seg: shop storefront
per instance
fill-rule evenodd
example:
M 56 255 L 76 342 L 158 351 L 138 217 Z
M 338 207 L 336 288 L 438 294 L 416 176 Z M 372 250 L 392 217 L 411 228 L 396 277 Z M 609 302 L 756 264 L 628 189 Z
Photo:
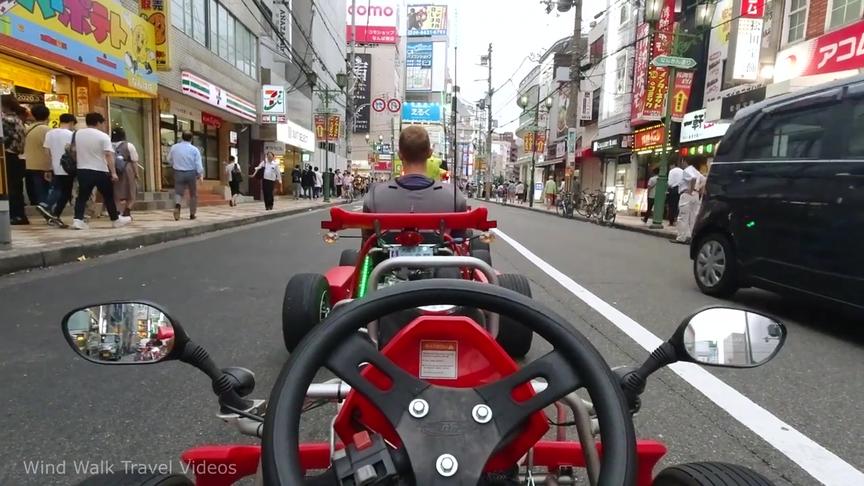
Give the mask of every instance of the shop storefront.
M 633 161 L 626 175 L 627 185 L 631 191 L 629 199 L 629 208 L 637 213 L 641 212 L 647 201 L 647 182 L 653 169 L 660 165 L 662 158 L 666 156 L 666 152 L 672 152 L 672 145 L 666 145 L 665 149 L 662 144 L 665 139 L 665 127 L 661 123 L 634 130 L 634 154 Z M 670 166 L 677 158 L 676 153 L 670 153 Z
M 311 154 L 315 152 L 315 137 L 313 132 L 304 128 L 287 119 L 284 123 L 278 124 L 276 128 L 276 139 L 284 148 L 284 155 L 281 157 L 283 173 L 283 194 L 289 194 L 293 188 L 291 181 L 291 171 L 296 167 L 302 168 L 304 164 L 311 158 Z
M 729 127 L 730 123 L 721 121 L 715 122 L 705 122 L 706 110 L 702 109 L 687 113 L 683 118 L 681 128 L 678 154 L 683 157 L 691 155 L 703 155 L 708 159 L 709 165 L 713 160 L 714 154 L 721 139 Z
M 626 203 L 625 196 L 629 193 L 627 184 L 631 163 L 631 157 L 634 141 L 634 134 L 620 134 L 592 141 L 592 151 L 595 157 L 583 163 L 583 178 L 590 186 L 586 188 L 603 190 L 608 193 L 614 193 L 620 210 L 626 209 Z

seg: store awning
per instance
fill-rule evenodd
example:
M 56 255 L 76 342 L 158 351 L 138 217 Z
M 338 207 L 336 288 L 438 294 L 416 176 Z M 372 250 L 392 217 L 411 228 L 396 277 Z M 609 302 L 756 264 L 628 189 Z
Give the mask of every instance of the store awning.
M 14 85 L 27 88 L 44 93 L 49 93 L 53 92 L 52 85 L 52 74 L 42 71 L 30 68 L 20 64 L 8 62 L 0 62 L 0 79 L 10 80 Z
M 132 98 L 154 98 L 155 94 L 146 93 L 121 85 L 107 81 L 101 80 L 99 82 L 100 89 L 103 94 L 113 97 Z

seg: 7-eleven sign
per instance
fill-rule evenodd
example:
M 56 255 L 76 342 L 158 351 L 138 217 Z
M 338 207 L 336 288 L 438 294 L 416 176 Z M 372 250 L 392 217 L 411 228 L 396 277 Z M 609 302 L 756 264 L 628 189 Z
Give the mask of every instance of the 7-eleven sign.
M 683 116 L 686 114 L 692 86 L 694 75 L 693 71 L 677 71 L 676 74 L 671 95 L 671 100 L 672 106 L 671 115 L 672 121 L 679 122 L 683 121 Z

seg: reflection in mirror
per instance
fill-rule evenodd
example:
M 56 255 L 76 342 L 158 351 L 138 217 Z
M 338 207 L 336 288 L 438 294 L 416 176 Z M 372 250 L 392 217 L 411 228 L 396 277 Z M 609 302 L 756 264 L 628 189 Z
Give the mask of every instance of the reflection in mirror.
M 174 330 L 169 318 L 158 309 L 147 304 L 137 303 L 112 303 L 79 310 L 70 315 L 64 325 L 74 349 L 82 356 L 90 360 L 103 363 L 130 364 L 142 364 L 160 361 L 170 354 L 175 344 Z
M 751 367 L 758 366 L 770 360 L 779 349 L 785 336 L 785 330 L 777 321 L 762 315 L 738 309 L 712 308 L 698 313 L 691 318 L 685 329 L 683 337 L 685 350 L 695 362 L 706 364 L 733 367 Z

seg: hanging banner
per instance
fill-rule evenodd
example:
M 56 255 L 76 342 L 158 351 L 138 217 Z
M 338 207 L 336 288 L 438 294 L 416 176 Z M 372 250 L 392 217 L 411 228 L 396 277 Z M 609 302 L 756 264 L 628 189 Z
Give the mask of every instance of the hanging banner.
M 318 113 L 314 115 L 315 134 L 316 140 L 320 142 L 339 140 L 341 132 L 341 118 L 339 115 Z
M 290 51 L 290 47 L 292 42 L 292 32 L 291 5 L 290 0 L 274 2 L 273 7 L 273 23 L 276 27 L 276 34 L 275 39 L 277 47 L 282 54 L 290 59 L 292 56 Z
M 649 65 L 649 38 L 650 26 L 646 23 L 642 23 L 637 27 L 634 63 L 633 98 L 631 106 L 631 121 L 639 121 L 644 108 L 646 93 L 647 76 Z
M 593 102 L 593 92 L 589 91 L 584 91 L 580 93 L 580 102 L 579 121 L 588 121 L 592 120 Z
M 672 105 L 672 110 L 671 119 L 675 122 L 681 122 L 687 110 L 689 100 L 694 77 L 693 71 L 677 71 L 674 82 L 671 99 Z
M 153 25 L 131 12 L 114 0 L 0 0 L 0 12 L 6 10 L 5 14 L 0 14 L 0 44 L 14 51 L 24 52 L 36 58 L 72 69 L 82 74 L 152 95 L 157 92 L 155 34 Z
M 523 150 L 525 153 L 534 152 L 534 132 L 527 132 L 523 137 Z
M 447 36 L 447 5 L 408 5 L 407 24 L 407 36 L 411 37 L 418 36 Z
M 741 14 L 737 22 L 737 30 L 734 59 L 732 73 L 732 79 L 737 80 L 754 81 L 758 79 L 760 63 L 760 53 L 762 45 L 764 0 L 741 0 Z
M 353 65 L 354 78 L 355 82 L 353 93 L 353 106 L 357 107 L 354 117 L 353 133 L 369 133 L 370 129 L 371 79 L 371 54 L 365 53 L 355 54 Z
M 433 42 L 412 42 L 407 44 L 406 55 L 406 91 L 428 91 L 432 90 Z
M 155 44 L 155 58 L 157 70 L 162 71 L 170 71 L 171 68 L 169 48 L 170 44 L 170 17 L 169 6 L 172 0 L 139 0 L 139 16 L 154 26 Z
M 640 51 L 636 53 L 637 61 L 641 63 L 644 57 L 646 77 L 644 81 L 644 95 L 642 95 L 638 105 L 634 102 L 630 117 L 635 124 L 653 120 L 658 120 L 662 117 L 665 100 L 670 84 L 668 68 L 655 66 L 648 61 L 659 56 L 671 54 L 671 48 L 673 40 L 674 12 L 676 0 L 664 0 L 657 26 L 656 32 L 650 35 L 646 24 L 640 25 L 640 30 L 643 30 L 644 35 L 637 31 L 637 47 L 642 48 L 645 52 Z M 636 87 L 641 88 L 642 80 L 634 79 L 634 94 Z M 644 37 L 648 39 L 647 45 L 640 43 Z M 633 101 L 637 101 L 635 93 Z

